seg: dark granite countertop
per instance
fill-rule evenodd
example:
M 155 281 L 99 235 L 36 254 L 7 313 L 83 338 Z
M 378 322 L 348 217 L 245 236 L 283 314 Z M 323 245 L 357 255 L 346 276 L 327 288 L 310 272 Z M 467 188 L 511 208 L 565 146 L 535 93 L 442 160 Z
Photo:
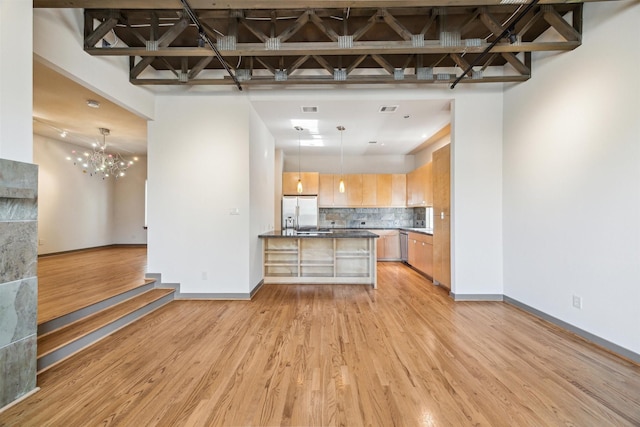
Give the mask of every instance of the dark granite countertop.
M 400 228 L 400 230 L 408 231 L 413 232 L 429 235 L 433 235 L 433 229 L 429 228 Z
M 366 230 L 350 229 L 331 229 L 329 233 L 326 232 L 322 233 L 311 233 L 307 232 L 303 233 L 299 233 L 291 229 L 286 230 L 274 230 L 259 235 L 258 238 L 290 238 L 294 237 L 301 238 L 378 238 L 379 236 Z
M 429 228 L 420 227 L 367 227 L 362 229 L 356 228 L 330 228 L 330 230 L 339 230 L 343 231 L 347 230 L 349 231 L 370 230 L 398 230 L 414 232 L 429 235 L 433 235 L 433 229 Z

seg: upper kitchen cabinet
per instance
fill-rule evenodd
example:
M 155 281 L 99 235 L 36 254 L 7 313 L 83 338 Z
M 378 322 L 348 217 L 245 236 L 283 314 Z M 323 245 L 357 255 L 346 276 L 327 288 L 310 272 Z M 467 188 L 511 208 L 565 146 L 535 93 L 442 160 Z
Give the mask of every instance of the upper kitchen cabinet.
M 377 174 L 361 174 L 362 180 L 362 200 L 361 205 L 364 207 L 376 207 L 380 205 L 377 202 L 378 197 L 377 190 Z
M 334 206 L 334 174 L 319 174 L 319 181 L 318 204 L 321 207 L 330 207 Z M 338 183 L 335 184 L 337 187 Z
M 363 180 L 361 174 L 349 174 L 345 176 L 345 182 L 347 198 L 347 205 L 351 207 L 361 207 L 363 204 Z
M 407 184 L 407 178 L 406 174 L 391 174 L 391 207 L 403 207 L 407 206 L 407 197 L 406 199 L 407 191 L 406 192 Z
M 340 193 L 339 190 L 339 184 L 341 175 L 337 174 L 319 174 L 319 182 L 318 203 L 319 207 L 348 207 L 348 192 Z M 345 188 L 347 188 L 347 176 L 344 174 Z
M 319 207 L 406 207 L 406 174 L 352 174 L 344 175 L 345 193 L 339 193 L 339 186 L 340 174 L 319 174 Z
M 407 179 L 405 174 L 376 174 L 376 199 L 374 207 L 404 207 L 407 205 L 406 194 L 406 187 Z
M 411 207 L 426 206 L 433 206 L 433 190 L 432 163 L 431 162 L 422 166 L 407 174 L 407 206 Z
M 283 174 L 282 185 L 283 195 L 319 195 L 319 172 L 303 172 L 299 174 L 298 172 L 284 172 Z M 302 193 L 297 193 L 298 176 L 302 182 L 303 189 Z

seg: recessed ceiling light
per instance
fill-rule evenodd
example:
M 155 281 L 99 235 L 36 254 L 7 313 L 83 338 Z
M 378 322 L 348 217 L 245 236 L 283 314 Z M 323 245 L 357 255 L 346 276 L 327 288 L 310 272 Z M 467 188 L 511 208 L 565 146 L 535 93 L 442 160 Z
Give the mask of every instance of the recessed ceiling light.
M 304 113 L 317 113 L 318 111 L 318 107 L 316 106 L 301 106 L 301 111 Z
M 99 108 L 100 106 L 100 102 L 96 100 L 94 100 L 90 99 L 86 101 L 88 107 L 95 108 Z
M 393 105 L 389 106 L 382 106 L 379 108 L 379 112 L 382 113 L 393 113 L 398 109 L 398 105 Z

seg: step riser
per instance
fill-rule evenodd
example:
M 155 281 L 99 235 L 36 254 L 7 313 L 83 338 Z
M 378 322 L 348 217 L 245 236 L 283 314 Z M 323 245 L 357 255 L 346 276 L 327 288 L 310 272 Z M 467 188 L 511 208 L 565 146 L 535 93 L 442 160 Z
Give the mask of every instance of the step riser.
M 97 303 L 60 317 L 39 325 L 37 331 L 38 337 L 65 326 L 78 320 L 96 313 L 104 309 L 141 294 L 155 288 L 155 282 L 152 282 L 136 288 Z
M 170 302 L 174 299 L 174 294 L 170 293 L 130 313 L 123 317 L 64 346 L 42 357 L 37 360 L 37 372 L 39 373 L 56 363 L 85 348 L 125 326 L 139 319 L 145 315 L 153 311 Z

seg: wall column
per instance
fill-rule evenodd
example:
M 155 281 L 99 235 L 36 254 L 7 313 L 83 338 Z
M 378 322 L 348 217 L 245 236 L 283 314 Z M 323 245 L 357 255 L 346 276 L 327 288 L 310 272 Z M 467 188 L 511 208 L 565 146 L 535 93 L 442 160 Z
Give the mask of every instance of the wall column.
M 38 169 L 36 165 L 0 159 L 0 408 L 36 388 L 37 300 L 37 176 Z

